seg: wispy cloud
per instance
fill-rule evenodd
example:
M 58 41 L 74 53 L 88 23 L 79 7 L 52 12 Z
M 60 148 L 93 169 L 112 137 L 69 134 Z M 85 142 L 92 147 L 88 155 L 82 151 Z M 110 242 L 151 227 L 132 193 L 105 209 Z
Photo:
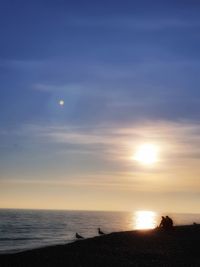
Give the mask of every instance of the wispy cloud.
M 138 145 L 146 142 L 155 143 L 159 145 L 161 149 L 161 158 L 160 167 L 170 170 L 182 167 L 183 169 L 187 168 L 187 164 L 195 163 L 196 160 L 200 159 L 200 154 L 198 148 L 200 144 L 200 126 L 199 124 L 183 122 L 175 123 L 167 121 L 161 121 L 157 122 L 147 122 L 140 124 L 135 123 L 132 127 L 119 126 L 115 125 L 106 126 L 106 125 L 93 128 L 91 127 L 72 127 L 52 125 L 27 125 L 17 133 L 33 137 L 45 144 L 45 142 L 58 145 L 58 151 L 65 153 L 84 153 L 88 152 L 98 156 L 103 159 L 109 161 L 115 161 L 124 166 L 128 166 L 135 165 L 130 159 Z
M 6 60 L 1 60 L 0 66 L 10 68 L 14 68 L 20 70 L 27 71 L 33 69 L 42 68 L 48 63 L 45 61 L 40 60 L 22 59 L 4 59 Z
M 107 16 L 101 17 L 95 17 L 91 16 L 83 17 L 79 16 L 79 17 L 74 16 L 68 19 L 68 24 L 79 27 L 96 28 L 116 29 L 133 30 L 140 30 L 152 31 L 170 29 L 188 29 L 196 27 L 199 28 L 200 26 L 200 21 L 196 19 L 186 20 L 182 17 L 172 17 L 166 16 L 162 18 L 160 17 L 148 17 L 144 19 L 139 18 L 130 16 L 130 17 L 126 16 L 126 17 L 121 16 L 119 17 L 113 16 L 105 17 Z

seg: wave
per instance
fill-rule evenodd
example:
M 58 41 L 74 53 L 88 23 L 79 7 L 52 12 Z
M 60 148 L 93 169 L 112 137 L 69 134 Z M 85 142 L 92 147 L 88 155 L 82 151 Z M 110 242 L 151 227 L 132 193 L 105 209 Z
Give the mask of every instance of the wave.
M 30 237 L 16 238 L 11 238 L 8 237 L 4 238 L 0 238 L 0 241 L 18 241 L 33 240 L 41 240 L 41 238 Z

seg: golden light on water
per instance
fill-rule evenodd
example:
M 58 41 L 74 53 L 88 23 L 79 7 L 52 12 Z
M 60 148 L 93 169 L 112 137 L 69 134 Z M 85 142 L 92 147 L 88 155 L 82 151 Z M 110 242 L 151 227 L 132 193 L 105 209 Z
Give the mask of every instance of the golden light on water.
M 144 144 L 140 146 L 139 146 L 136 151 L 133 157 L 133 159 L 145 165 L 151 165 L 157 162 L 158 160 L 158 147 L 156 145 L 152 144 Z
M 158 215 L 155 212 L 151 211 L 137 211 L 134 215 L 134 219 L 135 223 L 134 228 L 139 230 L 140 229 L 152 229 L 156 227 L 157 225 L 156 216 Z

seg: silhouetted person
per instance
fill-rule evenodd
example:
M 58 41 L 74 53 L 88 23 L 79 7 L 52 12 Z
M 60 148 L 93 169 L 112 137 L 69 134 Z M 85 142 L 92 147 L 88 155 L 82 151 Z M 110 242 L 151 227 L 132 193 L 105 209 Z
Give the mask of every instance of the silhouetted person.
M 98 234 L 100 235 L 104 235 L 106 233 L 102 232 L 100 228 L 98 228 L 98 229 Z
M 159 226 L 159 227 L 165 229 L 166 227 L 166 219 L 163 215 Z
M 165 230 L 171 230 L 173 227 L 173 220 L 168 216 L 164 217 L 163 215 L 159 226 L 159 227 Z
M 85 238 L 77 233 L 75 234 L 77 235 L 75 235 L 77 239 L 82 239 Z
M 165 221 L 166 219 L 165 225 L 166 223 L 166 230 L 171 230 L 173 227 L 173 220 L 168 216 L 166 216 Z

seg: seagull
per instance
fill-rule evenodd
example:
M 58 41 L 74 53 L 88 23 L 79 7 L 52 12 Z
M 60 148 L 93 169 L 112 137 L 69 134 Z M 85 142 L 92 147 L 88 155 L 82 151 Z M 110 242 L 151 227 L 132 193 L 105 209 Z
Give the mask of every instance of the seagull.
M 99 227 L 98 230 L 99 235 L 104 235 L 106 233 L 102 232 L 100 228 Z
M 77 239 L 82 239 L 85 238 L 77 233 L 75 234 L 77 235 L 75 235 Z

